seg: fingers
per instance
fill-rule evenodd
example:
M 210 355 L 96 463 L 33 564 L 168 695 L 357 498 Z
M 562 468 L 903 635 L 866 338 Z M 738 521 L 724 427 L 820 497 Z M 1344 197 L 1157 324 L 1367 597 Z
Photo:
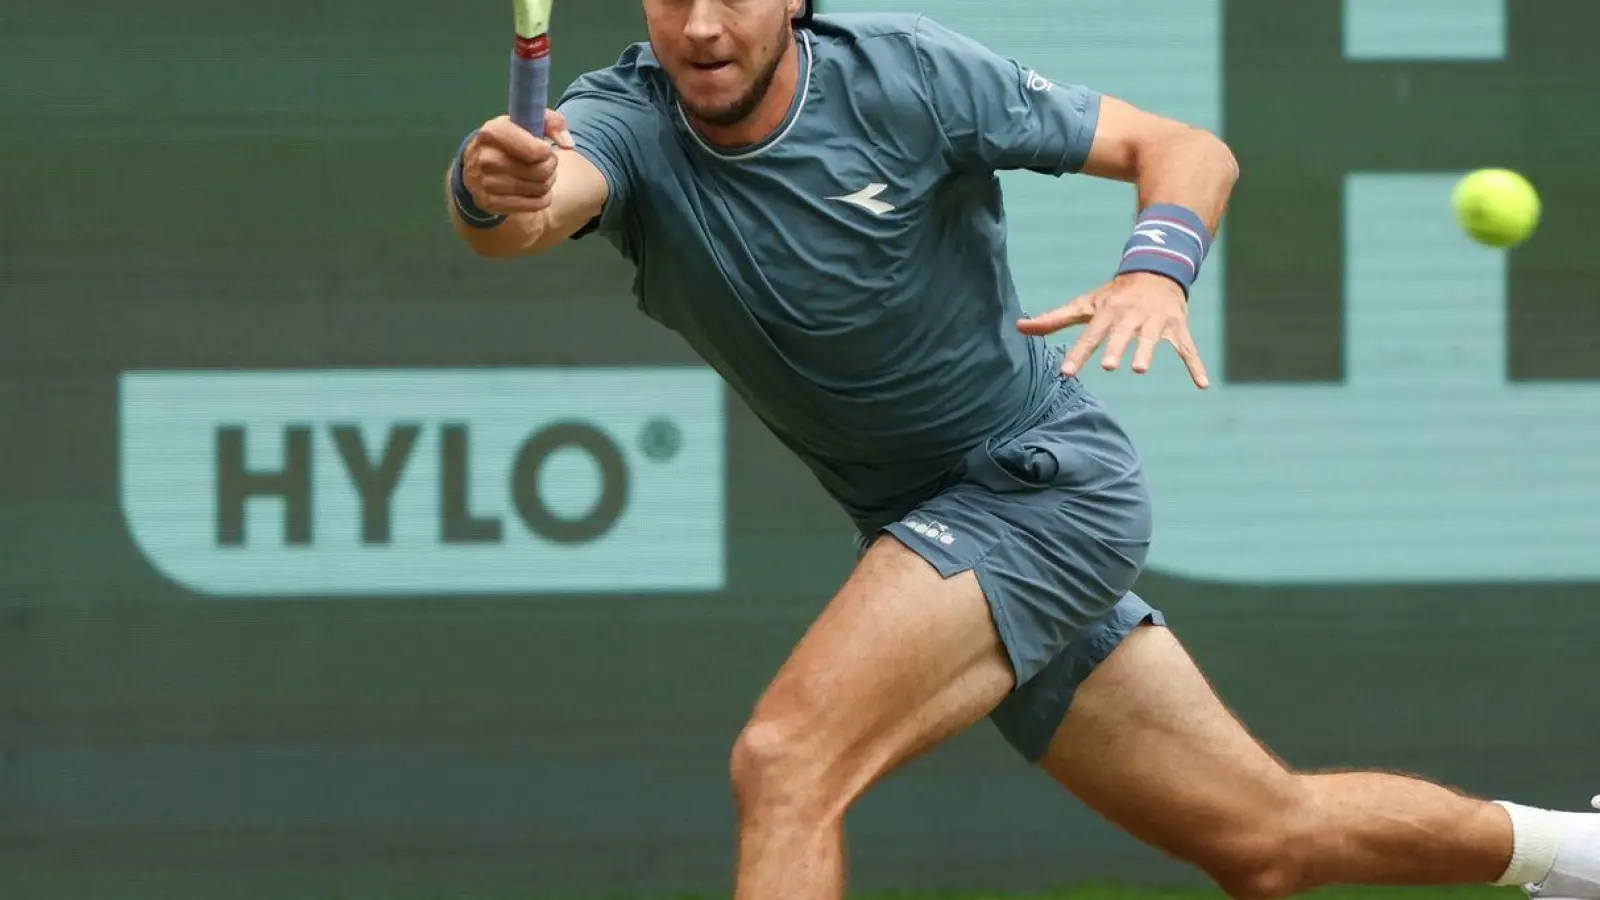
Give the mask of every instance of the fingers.
M 468 148 L 464 161 L 463 180 L 478 206 L 488 212 L 502 215 L 541 211 L 550 205 L 550 194 L 555 181 L 559 159 L 550 143 L 534 137 L 503 116 L 486 123 Z M 565 119 L 556 113 L 553 120 L 547 115 L 547 121 L 556 124 L 559 136 L 551 140 L 572 140 L 565 129 Z
M 1192 379 L 1198 388 L 1205 389 L 1210 386 L 1209 376 L 1201 359 L 1199 352 L 1186 328 L 1179 328 L 1171 340 L 1178 354 L 1187 367 Z
M 1142 323 L 1134 316 L 1123 316 L 1117 320 L 1109 332 L 1106 348 L 1101 361 L 1102 368 L 1108 371 L 1116 370 L 1121 364 L 1122 356 L 1131 340 L 1140 332 Z
M 1109 371 L 1118 367 L 1122 350 L 1133 335 L 1137 334 L 1138 342 L 1132 366 L 1133 371 L 1138 374 L 1148 373 L 1152 367 L 1155 354 L 1163 340 L 1172 344 L 1197 387 L 1204 389 L 1209 387 L 1209 377 L 1192 338 L 1183 322 L 1162 317 L 1154 317 L 1135 327 L 1118 326 L 1113 328 L 1110 341 L 1102 364 Z
M 544 196 L 550 192 L 538 183 L 510 176 L 485 174 L 478 182 L 478 189 L 488 196 L 497 197 L 519 197 L 536 198 Z
M 1171 298 L 1101 290 L 1078 298 L 1065 306 L 1036 317 L 1018 321 L 1017 326 L 1023 333 L 1044 335 L 1070 326 L 1087 323 L 1087 327 L 1066 354 L 1060 369 L 1065 376 L 1077 376 L 1097 349 L 1104 345 L 1101 364 L 1106 371 L 1119 369 L 1130 347 L 1134 347 L 1131 369 L 1138 375 L 1149 372 L 1162 342 L 1172 343 L 1197 387 L 1204 389 L 1210 386 L 1209 376 L 1186 325 L 1185 308 Z
M 1093 320 L 1068 353 L 1062 365 L 1062 372 L 1069 376 L 1076 375 L 1090 356 L 1105 338 L 1114 323 L 1109 318 L 1101 317 Z
M 538 212 L 548 207 L 551 202 L 554 173 L 552 168 L 548 175 L 540 177 L 506 174 L 489 174 L 480 169 L 475 170 L 469 167 L 464 174 L 464 183 L 482 210 L 497 214 L 508 214 L 520 212 Z
M 554 155 L 538 163 L 527 163 L 507 160 L 490 151 L 486 151 L 477 158 L 477 166 L 486 179 L 490 177 L 498 177 L 510 181 L 531 186 L 548 186 L 554 179 L 558 162 Z
M 1022 319 L 1017 324 L 1018 329 L 1024 333 L 1032 335 L 1046 335 L 1065 328 L 1087 323 L 1092 320 L 1095 306 L 1095 295 L 1087 294 L 1077 298 L 1068 304 L 1035 317 Z
M 493 147 L 510 159 L 523 163 L 536 164 L 552 156 L 554 151 L 549 143 L 531 134 L 510 120 L 509 116 L 500 116 L 487 122 L 480 128 L 478 138 L 474 143 L 481 147 Z M 566 124 L 563 118 L 563 131 Z
M 568 128 L 566 120 L 563 114 L 555 110 L 547 110 L 546 117 L 546 136 L 562 149 L 571 150 L 575 149 L 575 143 Z
M 1149 371 L 1153 363 L 1154 354 L 1162 340 L 1164 330 L 1159 320 L 1151 320 L 1138 330 L 1138 344 L 1132 364 L 1132 369 L 1135 373 L 1143 374 Z

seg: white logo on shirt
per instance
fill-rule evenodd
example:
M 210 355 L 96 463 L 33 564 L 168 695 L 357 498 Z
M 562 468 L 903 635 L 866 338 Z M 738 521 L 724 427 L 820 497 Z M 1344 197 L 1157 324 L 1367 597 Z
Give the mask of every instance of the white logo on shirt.
M 887 190 L 888 186 L 882 183 L 872 183 L 850 195 L 835 196 L 827 198 L 852 204 L 880 216 L 896 209 L 891 204 L 875 199 L 878 195 Z
M 1052 90 L 1053 84 L 1050 79 L 1046 78 L 1038 73 L 1034 70 L 1030 69 L 1027 74 L 1026 87 L 1030 90 L 1037 92 L 1048 92 Z

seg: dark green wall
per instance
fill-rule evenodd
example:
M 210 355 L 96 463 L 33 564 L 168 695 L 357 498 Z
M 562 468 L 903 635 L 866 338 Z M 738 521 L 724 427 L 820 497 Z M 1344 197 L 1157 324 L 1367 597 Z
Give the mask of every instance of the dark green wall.
M 741 405 L 727 406 L 727 589 L 712 595 L 404 596 L 220 599 L 187 592 L 153 569 L 132 541 L 119 503 L 118 374 L 130 370 L 694 365 L 680 342 L 633 310 L 628 273 L 604 244 L 586 242 L 540 263 L 484 263 L 459 245 L 443 219 L 441 172 L 462 133 L 503 106 L 507 16 L 400 2 L 375 26 L 371 6 L 342 0 L 288 8 L 166 0 L 139 8 L 101 1 L 5 13 L 0 39 L 0 472 L 0 898 L 379 896 L 383 890 L 714 888 L 728 884 L 732 816 L 724 776 L 726 751 L 752 700 L 850 565 L 849 526 Z M 1435 62 L 1348 71 L 1337 50 L 1338 2 L 1237 0 L 1226 5 L 1226 130 L 1247 169 L 1229 225 L 1227 363 L 1231 381 L 1338 381 L 1339 177 L 1355 167 L 1439 169 L 1498 159 L 1534 174 L 1551 202 L 1542 236 L 1512 263 L 1511 371 L 1519 379 L 1595 379 L 1600 257 L 1590 252 L 1600 77 L 1585 44 L 1600 14 L 1583 0 L 1512 0 L 1509 60 L 1488 70 Z M 1396 766 L 1535 803 L 1579 804 L 1594 792 L 1600 585 L 1527 583 L 1291 589 L 1202 584 L 1149 575 L 1139 590 L 1165 607 L 1226 698 L 1295 764 Z M 1192 880 L 1101 824 L 1019 763 L 985 725 L 882 787 L 850 821 L 859 883 L 1020 888 L 1085 879 Z M 642 30 L 635 0 L 584 0 L 557 10 L 557 84 L 609 61 Z M 1437 107 L 1468 103 L 1475 126 L 1443 152 L 1430 138 L 1445 121 L 1390 102 L 1396 74 Z M 1360 117 L 1365 138 L 1331 137 L 1326 124 Z M 1506 522 L 1508 534 L 1537 532 L 1537 520 Z

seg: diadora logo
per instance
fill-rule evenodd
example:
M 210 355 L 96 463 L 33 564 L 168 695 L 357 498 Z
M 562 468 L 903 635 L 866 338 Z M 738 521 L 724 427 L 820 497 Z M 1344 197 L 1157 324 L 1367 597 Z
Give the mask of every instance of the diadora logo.
M 887 189 L 889 185 L 882 183 L 872 183 L 851 194 L 829 197 L 828 199 L 851 204 L 879 216 L 883 215 L 896 209 L 893 205 L 884 201 L 875 199 Z
M 953 544 L 955 540 L 954 534 L 943 524 L 936 521 L 925 522 L 914 517 L 903 520 L 903 524 L 913 531 L 922 536 L 946 546 Z
M 723 399 L 720 382 L 710 370 L 677 368 L 587 370 L 562 368 L 254 373 L 135 372 L 121 377 L 121 498 L 134 540 L 157 568 L 197 592 L 216 595 L 288 595 L 713 590 L 723 587 Z

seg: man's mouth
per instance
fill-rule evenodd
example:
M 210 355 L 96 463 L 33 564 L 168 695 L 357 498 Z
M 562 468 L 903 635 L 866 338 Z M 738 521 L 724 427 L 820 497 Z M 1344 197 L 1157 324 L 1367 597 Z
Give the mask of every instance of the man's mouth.
M 695 61 L 691 61 L 690 65 L 697 70 L 705 72 L 717 72 L 733 64 L 728 61 L 711 61 L 707 62 Z

